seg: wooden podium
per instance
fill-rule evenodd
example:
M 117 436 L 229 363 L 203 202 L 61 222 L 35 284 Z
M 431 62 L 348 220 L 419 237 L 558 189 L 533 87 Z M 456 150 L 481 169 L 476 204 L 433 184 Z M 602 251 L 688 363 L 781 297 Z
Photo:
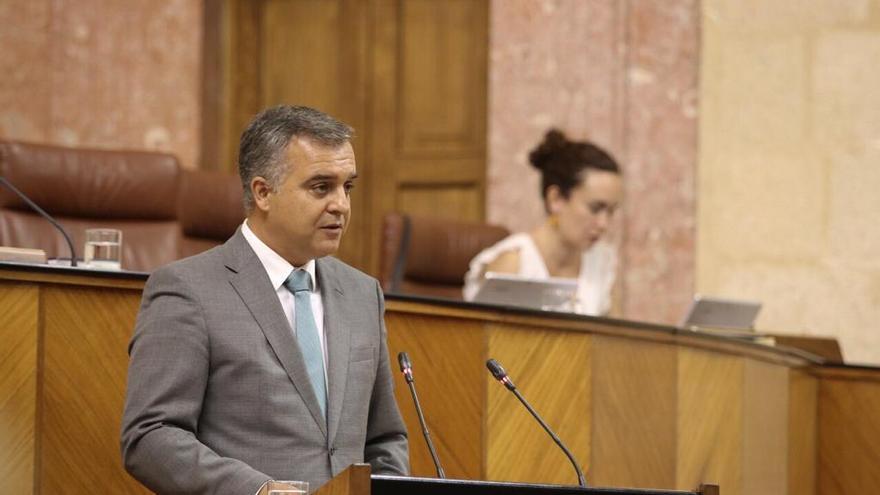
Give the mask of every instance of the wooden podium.
M 564 457 L 509 393 L 490 376 L 483 364 L 488 357 L 499 359 L 528 399 L 572 450 L 592 485 L 689 490 L 703 483 L 719 484 L 727 495 L 762 493 L 801 495 L 880 493 L 880 368 L 832 364 L 796 350 L 689 333 L 662 325 L 389 296 L 385 310 L 391 356 L 406 350 L 412 359 L 420 399 L 447 475 L 460 480 L 500 480 L 525 484 L 548 483 L 565 486 L 576 481 Z M 146 274 L 113 273 L 0 263 L 0 494 L 149 493 L 126 473 L 121 462 L 119 438 L 128 362 L 127 350 Z M 410 435 L 411 473 L 422 478 L 434 475 L 406 386 L 395 369 L 396 393 Z
M 369 464 L 355 464 L 348 468 L 314 493 L 314 495 L 496 495 L 719 495 L 719 487 L 714 485 L 703 485 L 696 491 L 683 491 L 601 488 L 558 485 L 492 482 L 467 480 L 371 475 Z

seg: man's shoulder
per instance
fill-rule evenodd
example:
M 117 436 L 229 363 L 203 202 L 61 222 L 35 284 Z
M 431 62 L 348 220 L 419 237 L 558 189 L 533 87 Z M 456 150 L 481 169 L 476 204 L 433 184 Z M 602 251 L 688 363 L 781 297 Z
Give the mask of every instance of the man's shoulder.
M 223 273 L 220 269 L 224 266 L 222 251 L 222 245 L 210 249 L 201 253 L 174 261 L 159 268 L 152 272 L 149 278 L 152 281 L 182 280 L 187 281 L 200 280 L 213 277 Z
M 324 271 L 330 277 L 342 282 L 368 286 L 374 288 L 378 283 L 377 279 L 346 263 L 332 256 L 326 256 L 316 260 L 318 270 Z

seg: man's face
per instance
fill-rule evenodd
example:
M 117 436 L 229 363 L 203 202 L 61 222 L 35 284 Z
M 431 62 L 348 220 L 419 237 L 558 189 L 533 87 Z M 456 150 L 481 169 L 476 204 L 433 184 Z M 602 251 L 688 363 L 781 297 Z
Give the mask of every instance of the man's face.
M 328 147 L 309 138 L 295 136 L 288 145 L 285 155 L 287 174 L 275 190 L 256 195 L 257 206 L 264 214 L 263 232 L 268 238 L 263 241 L 295 266 L 300 266 L 310 260 L 335 253 L 338 249 L 343 234 L 348 227 L 350 216 L 350 193 L 357 175 L 354 152 L 349 142 L 337 147 Z

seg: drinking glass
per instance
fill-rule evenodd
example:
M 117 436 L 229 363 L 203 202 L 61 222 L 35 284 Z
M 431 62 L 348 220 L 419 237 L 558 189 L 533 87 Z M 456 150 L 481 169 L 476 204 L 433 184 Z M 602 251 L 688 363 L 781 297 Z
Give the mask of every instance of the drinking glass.
M 95 269 L 108 270 L 121 270 L 122 238 L 122 233 L 119 229 L 100 228 L 96 229 L 87 229 L 85 233 L 86 237 L 84 255 L 84 266 Z
M 300 481 L 289 481 L 273 480 L 268 482 L 268 490 L 267 488 L 268 495 L 307 495 L 309 486 L 308 482 Z

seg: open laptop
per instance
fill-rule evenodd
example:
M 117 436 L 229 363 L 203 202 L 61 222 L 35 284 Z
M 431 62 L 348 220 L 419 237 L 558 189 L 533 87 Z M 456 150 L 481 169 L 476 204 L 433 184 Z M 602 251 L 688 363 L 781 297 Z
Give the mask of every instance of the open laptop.
M 685 329 L 706 328 L 753 330 L 755 320 L 762 306 L 760 302 L 696 295 L 693 300 L 687 313 L 682 321 L 680 326 Z
M 532 279 L 516 275 L 492 272 L 487 272 L 484 280 L 473 301 L 481 303 L 523 307 L 533 309 L 570 312 L 574 310 L 577 294 L 577 281 L 573 279 L 560 278 Z

